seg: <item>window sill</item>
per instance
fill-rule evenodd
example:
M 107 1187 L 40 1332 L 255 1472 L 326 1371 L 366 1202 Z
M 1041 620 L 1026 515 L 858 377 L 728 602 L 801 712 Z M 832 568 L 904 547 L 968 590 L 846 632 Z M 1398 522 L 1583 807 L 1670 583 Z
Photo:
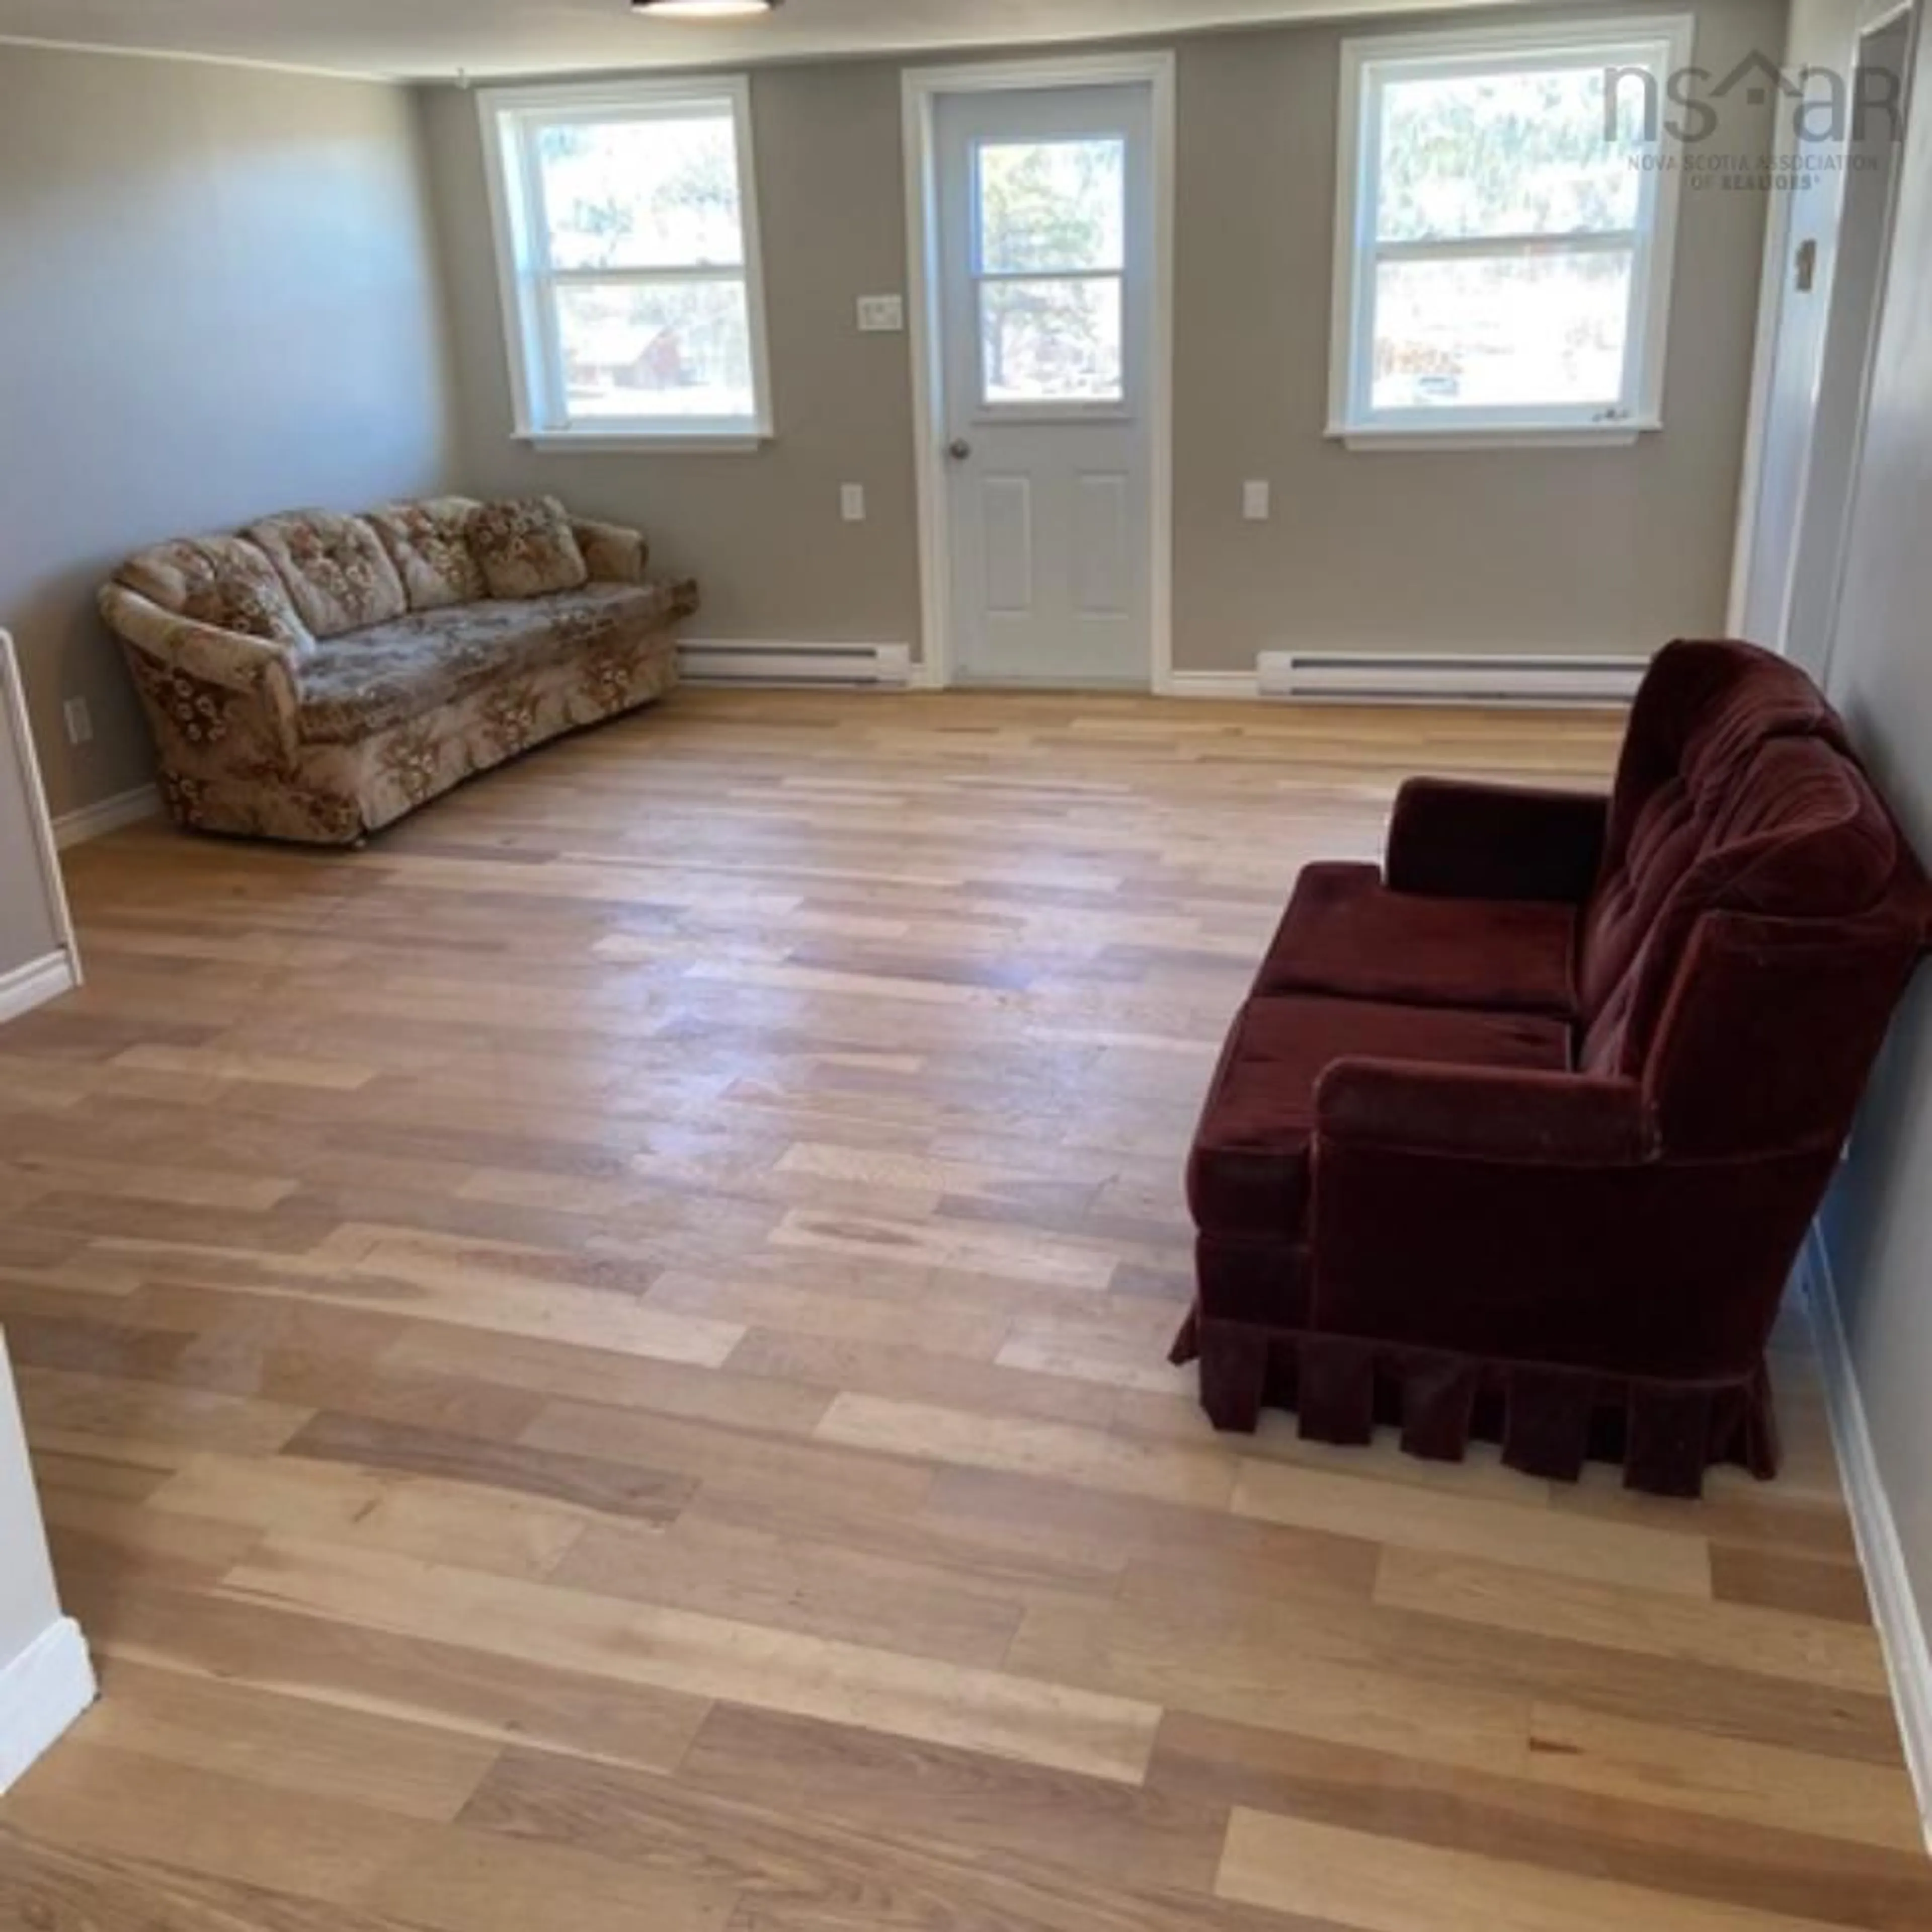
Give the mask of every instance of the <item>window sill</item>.
M 1642 434 L 1660 430 L 1660 420 L 1633 418 L 1602 424 L 1486 428 L 1445 424 L 1440 428 L 1330 424 L 1324 434 L 1330 439 L 1341 441 L 1350 451 L 1400 452 L 1628 447 Z
M 716 434 L 614 434 L 586 431 L 518 431 L 512 435 L 513 442 L 542 454 L 665 454 L 757 453 L 773 439 L 768 430 L 756 430 Z

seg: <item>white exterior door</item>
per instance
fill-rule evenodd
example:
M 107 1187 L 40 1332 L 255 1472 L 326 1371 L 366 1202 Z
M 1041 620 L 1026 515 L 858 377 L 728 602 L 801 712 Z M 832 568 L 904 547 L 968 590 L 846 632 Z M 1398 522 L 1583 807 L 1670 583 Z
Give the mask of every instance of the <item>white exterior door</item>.
M 960 683 L 1148 688 L 1152 672 L 1151 385 L 1156 281 L 1153 88 L 1148 84 L 945 94 L 935 113 L 940 352 L 950 560 L 950 619 L 953 677 Z

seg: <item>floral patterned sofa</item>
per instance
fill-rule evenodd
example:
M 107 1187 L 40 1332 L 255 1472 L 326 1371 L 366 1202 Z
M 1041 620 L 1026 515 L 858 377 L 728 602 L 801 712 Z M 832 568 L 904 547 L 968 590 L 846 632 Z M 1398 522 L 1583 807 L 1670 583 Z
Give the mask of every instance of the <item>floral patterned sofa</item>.
M 158 742 L 164 797 L 176 821 L 192 829 L 324 844 L 352 844 L 457 784 L 546 740 L 656 700 L 676 682 L 676 624 L 698 608 L 694 583 L 647 579 L 646 542 L 638 532 L 570 518 L 554 497 L 489 504 L 451 496 L 386 507 L 360 517 L 308 510 L 268 518 L 239 534 L 166 542 L 131 558 L 101 591 L 101 610 L 123 646 Z

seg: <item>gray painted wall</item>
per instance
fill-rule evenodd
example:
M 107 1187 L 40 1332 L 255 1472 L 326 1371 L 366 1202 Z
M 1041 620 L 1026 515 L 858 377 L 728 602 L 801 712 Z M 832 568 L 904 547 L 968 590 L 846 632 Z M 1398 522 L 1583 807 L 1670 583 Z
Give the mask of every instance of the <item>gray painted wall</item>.
M 1916 112 L 1900 165 L 1894 250 L 1870 395 L 1866 438 L 1857 474 L 1846 580 L 1827 684 L 1922 857 L 1932 854 L 1932 548 L 1927 542 L 1927 512 L 1932 502 L 1932 318 L 1924 296 L 1932 280 L 1932 39 L 1922 37 L 1914 85 Z M 1827 1243 L 1867 1418 L 1925 1627 L 1932 1628 L 1932 974 L 1922 970 L 1891 1040 L 1852 1139 L 1850 1160 L 1826 1211 Z
M 1352 454 L 1324 439 L 1340 28 L 1313 26 L 1190 37 L 1179 42 L 1176 663 L 1184 670 L 1252 670 L 1257 651 L 1289 646 L 1647 651 L 1676 633 L 1716 631 L 1723 621 L 1754 338 L 1765 199 L 1756 190 L 1709 188 L 1684 194 L 1664 432 L 1622 450 Z M 758 455 L 539 454 L 514 446 L 475 101 L 451 88 L 425 91 L 424 111 L 462 405 L 463 459 L 470 484 L 488 492 L 550 488 L 586 508 L 644 524 L 663 560 L 704 580 L 706 637 L 910 642 L 920 623 L 907 341 L 856 334 L 855 296 L 902 289 L 906 272 L 898 62 L 847 62 L 760 70 L 753 86 L 778 440 Z M 1697 7 L 1700 63 L 1721 74 L 1750 50 L 1782 50 L 1785 0 L 1709 0 Z M 1707 151 L 1761 152 L 1770 115 L 1738 89 Z M 1276 520 L 1260 526 L 1240 520 L 1240 484 L 1250 476 L 1274 480 Z M 841 481 L 867 485 L 872 520 L 847 526 L 838 517 Z
M 907 276 L 898 65 L 868 62 L 760 70 L 753 76 L 754 118 L 777 438 L 758 454 L 536 454 L 511 442 L 513 416 L 477 108 L 474 96 L 446 87 L 423 94 L 462 421 L 464 472 L 479 494 L 551 490 L 576 507 L 641 525 L 659 564 L 702 576 L 706 608 L 692 629 L 707 638 L 905 643 L 916 638 L 920 605 L 910 366 L 906 337 L 857 334 L 853 306 L 857 294 L 903 290 Z M 847 481 L 867 486 L 868 521 L 854 526 L 840 520 L 838 486 Z
M 451 454 L 440 306 L 426 218 L 414 105 L 405 90 L 210 65 L 0 46 L 0 622 L 16 634 L 49 798 L 56 814 L 139 785 L 151 771 L 149 747 L 124 672 L 93 608 L 94 590 L 118 560 L 142 544 L 312 502 L 347 506 L 441 484 Z M 92 746 L 70 749 L 59 720 L 64 698 L 86 698 L 97 734 Z

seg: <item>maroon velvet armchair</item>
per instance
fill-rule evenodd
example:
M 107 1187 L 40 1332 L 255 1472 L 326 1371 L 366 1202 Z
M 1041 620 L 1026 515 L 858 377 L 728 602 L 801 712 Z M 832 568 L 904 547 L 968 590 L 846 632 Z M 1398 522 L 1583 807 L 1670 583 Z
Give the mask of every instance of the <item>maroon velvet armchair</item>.
M 1635 703 L 1612 794 L 1604 798 L 1419 779 L 1399 795 L 1383 866 L 1323 863 L 1305 869 L 1216 1072 L 1188 1168 L 1200 1288 L 1175 1358 L 1199 1355 L 1202 1401 L 1218 1427 L 1252 1430 L 1264 1402 L 1297 1409 L 1303 1434 L 1330 1442 L 1365 1442 L 1378 1421 L 1397 1423 L 1412 1454 L 1458 1458 L 1473 1435 L 1498 1440 L 1514 1467 L 1573 1480 L 1591 1455 L 1622 1460 L 1633 1487 L 1695 1496 L 1711 1463 L 1733 1460 L 1768 1477 L 1778 1456 L 1764 1351 L 1790 1270 L 1837 1160 L 1868 1072 L 1925 940 L 1932 902 L 1920 867 L 1814 686 L 1790 663 L 1743 644 L 1677 643 L 1658 656 Z

